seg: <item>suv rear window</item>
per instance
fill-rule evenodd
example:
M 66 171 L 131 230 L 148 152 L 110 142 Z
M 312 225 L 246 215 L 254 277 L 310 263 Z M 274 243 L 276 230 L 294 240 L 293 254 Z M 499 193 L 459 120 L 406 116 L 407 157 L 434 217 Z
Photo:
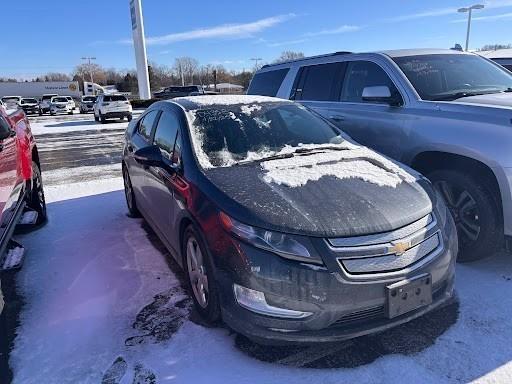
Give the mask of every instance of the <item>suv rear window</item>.
M 345 65 L 346 64 L 337 62 L 338 63 L 331 63 L 307 66 L 303 67 L 299 74 L 295 89 L 294 100 L 300 100 L 325 101 L 337 101 L 339 96 L 341 81 L 340 75 Z
M 270 96 L 275 97 L 285 77 L 289 70 L 288 68 L 280 69 L 279 70 L 269 71 L 258 73 L 254 76 L 251 82 L 247 93 L 254 95 Z
M 125 96 L 121 95 L 108 95 L 104 96 L 104 102 L 119 101 L 127 101 L 127 99 Z

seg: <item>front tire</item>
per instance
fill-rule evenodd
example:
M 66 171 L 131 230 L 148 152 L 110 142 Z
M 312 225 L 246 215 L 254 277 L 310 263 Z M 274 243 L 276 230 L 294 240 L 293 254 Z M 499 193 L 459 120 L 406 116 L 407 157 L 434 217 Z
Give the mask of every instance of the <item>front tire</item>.
M 123 164 L 123 171 L 122 169 L 124 184 L 124 188 L 126 201 L 129 214 L 130 217 L 140 217 L 141 215 L 137 207 L 134 193 L 133 188 L 129 174 L 127 169 Z
M 38 216 L 35 225 L 41 225 L 47 221 L 47 211 L 44 193 L 43 184 L 41 173 L 39 166 L 34 162 L 32 162 L 32 168 L 33 172 L 32 181 L 32 188 L 28 197 L 27 205 L 31 209 L 37 212 Z
M 502 243 L 503 233 L 503 223 L 499 207 L 491 192 L 487 186 L 479 182 L 476 177 L 453 170 L 439 170 L 427 175 L 443 197 L 451 213 L 456 225 L 459 242 L 459 252 L 458 261 L 467 262 L 478 260 L 493 255 Z
M 127 120 L 128 122 L 132 121 L 132 114 L 130 114 L 127 116 Z
M 188 283 L 196 309 L 202 318 L 208 323 L 213 324 L 220 320 L 221 314 L 219 296 L 217 285 L 214 275 L 214 266 L 206 247 L 198 231 L 193 225 L 189 225 L 184 231 L 182 244 L 183 244 L 182 254 Z
M 105 124 L 106 123 L 106 119 L 104 115 L 101 114 L 101 111 L 99 114 L 99 118 L 102 124 Z

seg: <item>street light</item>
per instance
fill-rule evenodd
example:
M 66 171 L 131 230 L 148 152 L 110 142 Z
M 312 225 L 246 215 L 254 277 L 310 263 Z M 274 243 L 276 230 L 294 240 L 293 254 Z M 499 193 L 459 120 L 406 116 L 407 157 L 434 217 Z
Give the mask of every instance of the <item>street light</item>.
M 469 40 L 471 23 L 472 11 L 472 10 L 483 9 L 485 5 L 481 4 L 476 4 L 471 6 L 458 9 L 459 14 L 460 13 L 464 13 L 468 12 L 468 18 L 467 31 L 466 40 L 465 51 L 468 51 Z
M 250 60 L 255 62 L 255 68 L 257 72 L 258 69 L 258 62 L 263 60 L 261 59 L 263 58 L 251 58 Z
M 91 62 L 92 60 L 96 60 L 96 57 L 83 57 L 80 59 L 85 60 L 89 63 L 87 63 L 90 75 L 91 84 L 92 83 L 94 83 L 93 78 L 93 74 Z

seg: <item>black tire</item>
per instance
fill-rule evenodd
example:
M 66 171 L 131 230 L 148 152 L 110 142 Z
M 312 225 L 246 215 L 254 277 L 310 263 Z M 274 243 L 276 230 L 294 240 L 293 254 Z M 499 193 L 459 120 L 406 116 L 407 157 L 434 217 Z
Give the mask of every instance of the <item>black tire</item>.
M 219 293 L 215 278 L 214 267 L 213 263 L 200 234 L 194 225 L 189 225 L 185 230 L 183 234 L 182 245 L 182 251 L 183 263 L 189 288 L 196 310 L 207 323 L 214 325 L 220 320 L 221 316 Z M 187 251 L 187 247 L 190 241 L 196 245 L 196 250 L 199 249 L 202 255 L 202 271 L 201 275 L 207 277 L 206 281 L 207 285 L 206 292 L 202 291 L 206 302 L 202 304 L 198 299 L 196 291 L 194 287 L 195 283 L 192 280 L 189 264 L 189 257 Z
M 97 114 L 94 114 L 94 115 L 94 120 L 97 122 L 99 122 L 99 117 L 95 115 Z
M 128 211 L 128 215 L 135 218 L 137 217 L 141 217 L 140 211 L 138 210 L 133 189 L 127 168 L 123 164 L 122 174 L 123 172 L 124 187 L 125 195 Z
M 107 122 L 105 116 L 102 115 L 100 111 L 99 115 L 99 119 L 103 125 L 104 124 Z
M 55 115 L 55 113 L 50 111 L 50 115 L 53 116 Z
M 502 244 L 503 234 L 503 223 L 501 211 L 490 189 L 479 181 L 477 177 L 454 170 L 440 170 L 432 172 L 428 176 L 443 197 L 451 213 L 456 225 L 459 239 L 459 249 L 458 262 L 468 262 L 478 260 L 493 255 Z
M 38 113 L 40 117 L 41 115 L 42 117 L 43 113 L 40 109 Z
M 127 120 L 128 122 L 132 121 L 132 114 L 131 114 L 127 116 Z
M 32 162 L 33 177 L 32 178 L 32 188 L 28 197 L 27 202 L 27 206 L 31 209 L 37 212 L 38 216 L 35 225 L 41 225 L 47 221 L 47 211 L 45 199 L 44 192 L 42 177 L 40 169 L 36 162 Z
M 68 111 L 68 115 L 73 115 L 73 111 L 70 111 L 69 113 Z

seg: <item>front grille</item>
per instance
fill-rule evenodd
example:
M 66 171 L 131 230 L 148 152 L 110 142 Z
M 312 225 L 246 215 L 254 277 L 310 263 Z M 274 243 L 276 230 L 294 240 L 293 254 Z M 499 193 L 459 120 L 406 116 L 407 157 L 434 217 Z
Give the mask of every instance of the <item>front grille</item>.
M 387 320 L 384 306 L 376 306 L 359 311 L 351 313 L 344 315 L 337 320 L 329 326 L 330 328 L 343 327 L 347 328 L 353 326 L 351 327 L 356 327 L 367 322 Z M 432 298 L 434 302 L 438 301 L 445 292 L 448 284 L 445 280 L 441 285 L 437 286 L 433 291 Z M 417 309 L 421 311 L 421 308 Z
M 338 255 L 337 259 L 340 266 L 346 273 L 355 275 L 394 272 L 412 266 L 442 248 L 442 239 L 434 215 L 430 214 L 417 221 L 394 231 L 378 234 L 347 238 L 326 239 L 330 249 Z

